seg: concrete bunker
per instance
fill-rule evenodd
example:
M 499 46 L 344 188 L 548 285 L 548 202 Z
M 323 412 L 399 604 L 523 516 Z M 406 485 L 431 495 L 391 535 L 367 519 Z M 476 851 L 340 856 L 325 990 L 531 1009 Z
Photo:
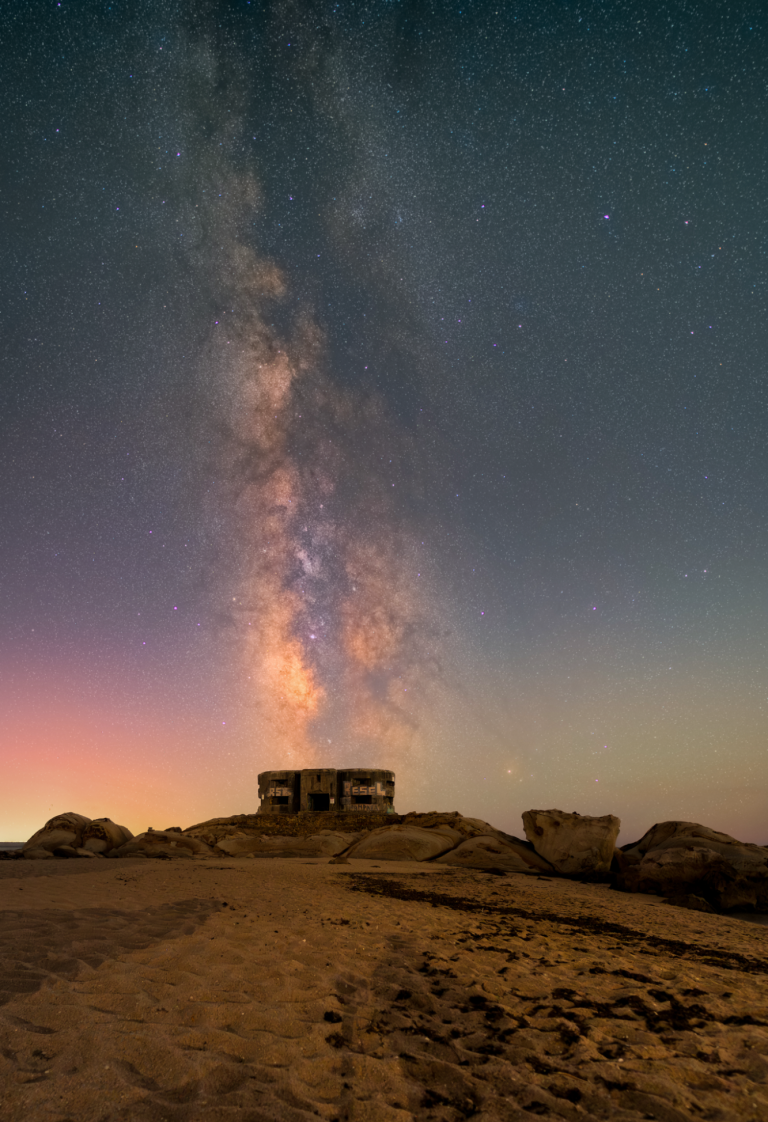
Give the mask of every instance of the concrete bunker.
M 366 768 L 341 769 L 317 768 L 298 771 L 279 770 L 260 773 L 258 779 L 260 805 L 258 813 L 282 815 L 287 814 L 328 812 L 343 813 L 394 813 L 395 773 L 389 770 Z

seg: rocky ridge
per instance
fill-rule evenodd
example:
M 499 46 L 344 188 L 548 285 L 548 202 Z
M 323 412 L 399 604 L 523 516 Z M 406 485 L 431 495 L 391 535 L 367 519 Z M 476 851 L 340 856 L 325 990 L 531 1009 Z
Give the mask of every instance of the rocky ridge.
M 616 848 L 621 821 L 611 814 L 597 817 L 552 809 L 527 811 L 522 815 L 526 840 L 510 835 L 482 820 L 461 815 L 458 811 L 379 816 L 351 820 L 349 815 L 318 813 L 281 818 L 253 814 L 211 819 L 188 828 L 149 829 L 136 837 L 107 818 L 91 819 L 71 812 L 55 816 L 31 837 L 19 854 L 4 854 L 6 860 L 17 856 L 29 859 L 134 857 L 198 860 L 229 858 L 327 858 L 336 863 L 363 860 L 426 862 L 503 873 L 609 881 L 619 891 L 657 895 L 675 905 L 701 911 L 724 912 L 738 909 L 768 912 L 768 848 L 744 842 L 696 823 L 672 821 L 656 824 L 638 841 Z

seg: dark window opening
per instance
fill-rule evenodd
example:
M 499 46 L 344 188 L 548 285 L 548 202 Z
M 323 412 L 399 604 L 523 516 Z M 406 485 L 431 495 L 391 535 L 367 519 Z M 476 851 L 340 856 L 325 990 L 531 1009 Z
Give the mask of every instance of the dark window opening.
M 326 793 L 308 793 L 310 811 L 328 811 L 330 806 L 330 796 Z
M 287 805 L 289 802 L 289 796 L 272 796 L 272 805 Z
M 372 804 L 372 796 L 368 795 L 362 796 L 356 795 L 352 797 L 355 804 Z

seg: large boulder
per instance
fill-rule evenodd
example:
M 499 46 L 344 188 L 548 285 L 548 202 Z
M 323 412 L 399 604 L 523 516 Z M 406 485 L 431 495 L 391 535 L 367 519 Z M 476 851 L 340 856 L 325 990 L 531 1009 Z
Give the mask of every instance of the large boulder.
M 379 828 L 367 834 L 345 854 L 350 859 L 364 859 L 406 861 L 425 861 L 439 856 L 462 842 L 464 838 L 460 832 L 448 826 L 439 826 L 424 828 L 402 824 Z
M 557 872 L 563 875 L 579 876 L 609 873 L 617 837 L 620 829 L 620 819 L 612 815 L 594 817 L 552 809 L 526 811 L 522 816 L 526 836 L 538 854 L 550 863 Z
M 516 844 L 493 836 L 479 835 L 463 841 L 455 848 L 443 854 L 436 859 L 436 863 L 468 868 L 491 869 L 500 869 L 508 872 L 539 875 L 553 874 L 552 866 L 535 852 L 532 847 L 521 841 Z
M 661 895 L 674 901 L 697 896 L 718 911 L 741 909 L 768 910 L 768 848 L 739 841 L 731 836 L 695 823 L 668 820 L 655 825 L 637 842 L 623 846 L 615 854 L 616 874 L 615 887 L 627 891 Z
M 108 852 L 107 856 L 114 858 L 129 857 L 172 858 L 186 858 L 215 857 L 216 855 L 212 848 L 200 840 L 171 831 L 150 830 L 129 840 L 119 847 Z
M 133 834 L 126 827 L 118 825 L 108 818 L 101 818 L 93 820 L 85 826 L 82 836 L 82 850 L 94 854 L 105 854 L 111 850 L 118 848 L 133 838 Z
M 55 850 L 59 847 L 70 847 L 75 850 L 82 845 L 83 831 L 92 820 L 85 816 L 72 812 L 67 812 L 53 817 L 24 844 L 23 851 L 25 858 L 34 859 L 53 856 Z
M 693 845 L 703 846 L 725 857 L 738 871 L 748 874 L 763 868 L 768 857 L 768 848 L 752 843 L 742 843 L 731 836 L 696 823 L 681 821 L 669 821 L 653 825 L 638 842 L 628 843 L 620 848 L 619 852 L 630 865 L 636 865 L 652 850 L 684 848 Z
M 401 823 L 381 827 L 370 832 L 348 850 L 345 856 L 351 859 L 434 861 L 469 868 L 498 868 L 519 872 L 553 873 L 552 866 L 538 855 L 531 844 L 499 830 L 483 820 L 465 817 L 458 812 L 414 812 L 405 816 Z
M 217 844 L 216 849 L 231 857 L 252 856 L 262 858 L 291 857 L 333 857 L 347 849 L 360 838 L 360 833 L 339 833 L 331 831 L 322 831 L 317 834 L 304 837 L 300 836 L 250 836 L 243 833 L 222 839 Z

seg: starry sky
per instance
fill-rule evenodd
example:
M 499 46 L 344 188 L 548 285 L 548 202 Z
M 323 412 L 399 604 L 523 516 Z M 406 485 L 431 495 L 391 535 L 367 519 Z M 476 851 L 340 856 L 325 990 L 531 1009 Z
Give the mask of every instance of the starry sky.
M 667 818 L 694 820 L 750 841 L 768 843 L 767 323 L 768 23 L 762 3 L 529 0 L 275 0 L 11 0 L 2 4 L 0 372 L 0 836 L 22 841 L 55 812 L 107 815 L 136 831 L 257 809 L 257 773 L 265 768 L 369 765 L 395 769 L 397 810 L 457 809 L 520 835 L 520 813 L 534 806 L 620 816 L 624 843 Z

